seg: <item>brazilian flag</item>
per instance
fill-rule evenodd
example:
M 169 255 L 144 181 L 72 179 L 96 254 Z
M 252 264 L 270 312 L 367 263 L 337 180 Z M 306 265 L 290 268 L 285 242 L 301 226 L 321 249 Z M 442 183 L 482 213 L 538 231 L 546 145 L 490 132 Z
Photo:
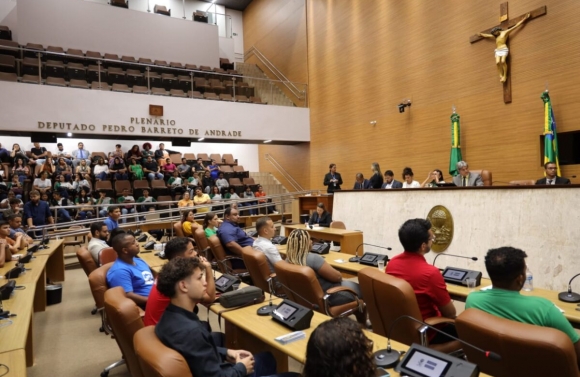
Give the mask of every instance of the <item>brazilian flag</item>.
M 451 148 L 449 168 L 449 173 L 453 176 L 457 175 L 458 173 L 456 166 L 457 162 L 462 161 L 462 157 L 460 143 L 460 116 L 454 112 L 451 116 Z
M 556 164 L 557 172 L 557 176 L 561 176 L 559 163 L 557 135 L 556 124 L 550 97 L 547 90 L 542 93 L 541 98 L 544 103 L 545 114 L 544 123 L 544 164 L 548 162 L 553 162 Z

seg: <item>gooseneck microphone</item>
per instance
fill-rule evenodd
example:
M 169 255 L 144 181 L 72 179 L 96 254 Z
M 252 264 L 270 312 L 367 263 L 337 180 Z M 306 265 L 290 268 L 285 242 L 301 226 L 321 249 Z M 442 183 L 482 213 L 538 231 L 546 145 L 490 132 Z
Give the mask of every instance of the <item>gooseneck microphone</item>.
M 392 250 L 392 248 L 391 247 L 387 247 L 375 245 L 367 243 L 361 243 L 361 244 L 357 246 L 354 257 L 349 258 L 349 262 L 358 263 L 360 260 L 358 253 L 359 248 L 364 245 L 371 246 L 388 250 Z
M 476 261 L 479 259 L 476 257 L 472 257 L 457 255 L 445 253 L 441 253 L 437 255 L 436 255 L 433 261 L 432 265 L 435 266 L 435 263 L 438 257 L 443 255 L 444 256 L 450 256 L 459 258 L 470 259 L 474 261 Z
M 378 367 L 388 368 L 394 366 L 399 360 L 400 356 L 400 352 L 392 349 L 390 343 L 391 333 L 398 321 L 405 318 L 411 320 L 448 337 L 470 347 L 483 354 L 488 358 L 495 361 L 501 361 L 501 356 L 494 352 L 484 350 L 474 345 L 442 331 L 433 326 L 408 315 L 403 315 L 394 320 L 389 329 L 387 336 L 387 348 L 383 350 L 380 350 L 374 353 L 375 362 Z
M 576 303 L 580 302 L 580 294 L 572 292 L 571 284 L 574 279 L 578 276 L 580 275 L 580 273 L 572 277 L 570 281 L 569 282 L 567 291 L 559 293 L 558 298 L 560 301 L 572 303 Z
M 269 287 L 270 293 L 269 300 L 269 304 L 261 307 L 257 310 L 257 314 L 260 316 L 266 316 L 271 314 L 275 309 L 276 308 L 272 303 L 273 282 L 274 276 L 270 276 L 268 280 L 267 280 Z

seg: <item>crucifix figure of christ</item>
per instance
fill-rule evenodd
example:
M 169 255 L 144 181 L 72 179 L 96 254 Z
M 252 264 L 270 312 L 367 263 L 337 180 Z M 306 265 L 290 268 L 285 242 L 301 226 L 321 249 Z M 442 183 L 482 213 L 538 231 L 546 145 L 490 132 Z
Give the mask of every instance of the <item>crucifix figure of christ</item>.
M 511 103 L 511 82 L 508 70 L 508 58 L 509 54 L 508 39 L 509 34 L 515 29 L 521 26 L 525 21 L 545 15 L 547 11 L 546 5 L 513 19 L 509 19 L 508 14 L 508 2 L 500 4 L 500 24 L 474 35 L 470 37 L 470 43 L 474 43 L 484 38 L 495 38 L 496 43 L 495 58 L 501 82 L 503 83 L 504 103 Z

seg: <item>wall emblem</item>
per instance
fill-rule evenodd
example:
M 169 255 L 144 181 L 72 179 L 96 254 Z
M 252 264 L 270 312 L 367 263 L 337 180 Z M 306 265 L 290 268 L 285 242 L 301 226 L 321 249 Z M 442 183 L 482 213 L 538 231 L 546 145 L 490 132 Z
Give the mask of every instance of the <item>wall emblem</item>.
M 451 243 L 453 238 L 454 228 L 452 215 L 446 207 L 439 205 L 432 207 L 427 217 L 427 219 L 432 223 L 432 230 L 435 236 L 435 239 L 432 245 L 432 252 L 439 253 L 445 251 Z

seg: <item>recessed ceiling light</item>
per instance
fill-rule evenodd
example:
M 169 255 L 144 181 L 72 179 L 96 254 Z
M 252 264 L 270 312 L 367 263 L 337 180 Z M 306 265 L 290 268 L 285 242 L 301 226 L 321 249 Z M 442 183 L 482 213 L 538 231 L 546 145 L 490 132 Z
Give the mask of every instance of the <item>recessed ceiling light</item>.
M 69 132 L 68 134 L 67 132 L 67 137 L 72 137 L 73 135 L 73 134 Z
M 198 141 L 202 141 L 206 138 L 201 137 L 203 138 L 199 138 Z
M 271 140 L 266 140 L 262 143 L 270 143 L 273 141 Z

